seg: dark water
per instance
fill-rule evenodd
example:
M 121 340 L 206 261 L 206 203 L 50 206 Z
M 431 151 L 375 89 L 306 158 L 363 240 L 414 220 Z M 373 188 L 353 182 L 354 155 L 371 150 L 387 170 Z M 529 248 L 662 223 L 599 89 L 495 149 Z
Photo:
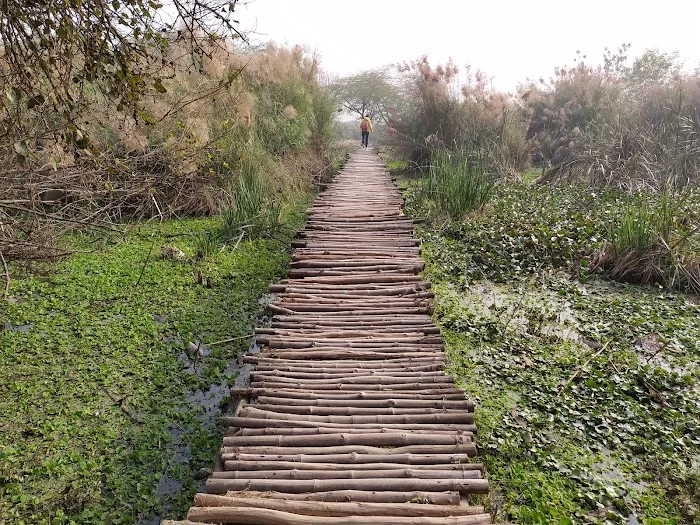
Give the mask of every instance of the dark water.
M 235 388 L 242 388 L 249 384 L 252 365 L 243 363 L 242 355 L 229 362 L 223 374 L 224 379 L 213 385 L 206 391 L 199 390 L 191 392 L 187 395 L 187 405 L 186 410 L 194 409 L 199 411 L 199 418 L 204 428 L 214 428 L 220 416 L 227 413 L 233 409 L 230 403 L 223 402 L 229 397 L 230 388 L 226 379 L 235 375 Z M 182 491 L 182 482 L 164 474 L 160 480 L 156 491 L 158 499 L 164 503 L 164 509 L 160 516 L 138 522 L 144 525 L 157 525 L 168 515 L 173 499 Z M 173 426 L 170 431 L 172 456 L 168 470 L 179 465 L 186 465 L 192 458 L 192 453 L 183 430 L 178 426 Z M 201 360 L 206 358 L 211 351 L 199 341 L 194 341 L 194 345 L 198 347 L 199 359 L 193 359 L 183 350 L 178 357 L 187 373 L 200 377 L 201 371 Z M 206 479 L 210 473 L 210 469 L 202 468 L 195 477 L 200 480 L 198 491 L 203 491 Z M 260 349 L 257 343 L 253 342 L 248 349 L 248 353 L 258 353 Z M 271 301 L 272 297 L 264 296 L 261 300 L 261 305 Z M 184 346 L 183 342 L 171 338 L 169 342 L 175 343 Z M 264 326 L 266 319 L 262 319 L 260 323 Z

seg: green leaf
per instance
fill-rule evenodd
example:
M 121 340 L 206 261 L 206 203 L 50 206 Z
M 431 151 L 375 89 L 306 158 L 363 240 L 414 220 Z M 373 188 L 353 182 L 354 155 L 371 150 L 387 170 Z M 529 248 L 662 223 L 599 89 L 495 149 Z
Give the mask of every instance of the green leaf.
M 14 87 L 12 87 L 7 89 L 6 94 L 11 103 L 15 104 L 19 102 L 22 98 L 22 94 L 20 90 Z
M 156 123 L 156 120 L 148 111 L 141 109 L 136 112 L 136 117 L 141 120 L 147 124 L 151 125 Z
M 18 141 L 14 143 L 14 149 L 17 154 L 23 157 L 27 157 L 29 154 L 29 150 L 27 144 L 25 140 L 21 140 L 23 141 Z
M 167 90 L 162 83 L 161 80 L 157 79 L 153 83 L 154 88 L 160 93 L 165 93 L 168 91 Z

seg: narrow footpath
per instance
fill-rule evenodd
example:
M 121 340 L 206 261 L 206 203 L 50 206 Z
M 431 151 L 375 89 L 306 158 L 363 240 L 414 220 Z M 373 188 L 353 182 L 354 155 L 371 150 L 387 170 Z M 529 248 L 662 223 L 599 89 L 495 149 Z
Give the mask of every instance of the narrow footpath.
M 249 388 L 233 390 L 231 395 L 239 399 L 234 416 L 227 418 L 228 427 L 214 474 L 206 481 L 206 493 L 197 494 L 185 521 L 162 522 L 169 525 L 197 523 L 263 525 L 348 524 L 357 525 L 384 524 L 467 525 L 492 523 L 482 507 L 467 503 L 468 495 L 488 492 L 488 482 L 482 478 L 482 466 L 471 461 L 476 452 L 473 405 L 444 372 L 444 350 L 439 329 L 431 323 L 431 287 L 418 275 L 424 267 L 411 220 L 401 215 L 402 198 L 375 151 L 362 149 L 352 154 L 347 164 L 309 210 L 308 223 L 296 241 L 289 278 L 269 288 L 278 295 L 269 308 L 274 315 L 271 327 L 257 330 L 261 351 L 243 358 L 254 365 Z

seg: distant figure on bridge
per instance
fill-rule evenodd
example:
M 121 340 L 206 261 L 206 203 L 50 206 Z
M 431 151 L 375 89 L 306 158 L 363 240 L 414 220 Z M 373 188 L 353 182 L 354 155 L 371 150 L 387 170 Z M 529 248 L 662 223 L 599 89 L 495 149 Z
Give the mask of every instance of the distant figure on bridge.
M 367 148 L 368 146 L 369 135 L 373 130 L 371 121 L 369 115 L 366 115 L 361 121 L 360 127 L 361 131 L 362 139 L 361 146 Z

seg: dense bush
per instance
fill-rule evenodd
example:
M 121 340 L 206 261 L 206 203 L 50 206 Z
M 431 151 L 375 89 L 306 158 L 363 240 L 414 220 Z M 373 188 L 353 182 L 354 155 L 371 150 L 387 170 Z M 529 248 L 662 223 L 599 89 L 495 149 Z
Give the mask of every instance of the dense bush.
M 527 137 L 532 146 L 534 160 L 549 169 L 541 181 L 548 181 L 563 177 L 582 177 L 596 185 L 612 185 L 629 188 L 646 186 L 659 190 L 668 184 L 678 188 L 696 181 L 700 159 L 700 78 L 697 73 L 683 73 L 676 56 L 652 50 L 646 52 L 629 65 L 625 54 L 628 48 L 624 46 L 616 53 L 606 52 L 602 66 L 589 66 L 581 57 L 574 67 L 557 69 L 555 77 L 548 82 L 531 83 L 521 89 L 521 97 L 529 112 Z
M 129 217 L 161 217 L 208 214 L 219 210 L 222 202 L 233 202 L 240 174 L 252 171 L 273 200 L 311 186 L 312 172 L 322 167 L 322 158 L 332 138 L 333 103 L 328 92 L 318 82 L 318 63 L 299 47 L 281 48 L 271 45 L 259 50 L 234 51 L 212 46 L 198 71 L 192 71 L 185 60 L 173 62 L 175 70 L 171 78 L 159 84 L 159 93 L 145 101 L 139 119 L 116 110 L 96 91 L 90 91 L 91 103 L 83 110 L 80 140 L 70 140 L 37 131 L 37 139 L 27 146 L 27 156 L 6 156 L 0 178 L 4 199 L 0 206 L 0 251 L 10 257 L 53 255 L 59 253 L 54 237 L 43 235 L 40 240 L 24 233 L 30 231 L 51 231 L 43 226 L 114 222 Z M 174 43 L 169 48 L 173 56 L 181 55 Z M 48 108 L 45 117 L 51 119 Z

